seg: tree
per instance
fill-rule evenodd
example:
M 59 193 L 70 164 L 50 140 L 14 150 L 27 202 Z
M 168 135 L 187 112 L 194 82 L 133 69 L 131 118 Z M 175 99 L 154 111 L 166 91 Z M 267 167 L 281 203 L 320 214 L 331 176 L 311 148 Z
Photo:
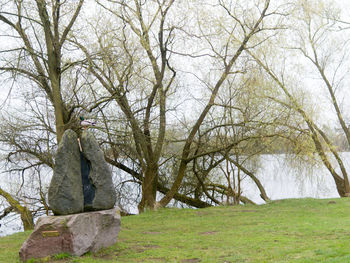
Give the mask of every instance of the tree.
M 74 110 L 78 107 L 73 102 L 70 106 L 67 102 L 73 101 L 65 96 L 67 89 L 63 85 L 70 85 L 67 81 L 70 70 L 77 63 L 65 60 L 70 56 L 64 56 L 67 38 L 77 19 L 83 4 L 83 0 L 72 4 L 57 0 L 49 2 L 44 0 L 28 1 L 13 0 L 0 4 L 0 23 L 6 33 L 1 36 L 1 51 L 0 70 L 1 74 L 10 73 L 12 81 L 22 88 L 17 94 L 23 95 L 23 101 L 27 100 L 28 104 L 24 103 L 18 106 L 23 108 L 15 114 L 13 108 L 5 114 L 5 109 L 2 115 L 2 125 L 1 142 L 16 150 L 9 153 L 7 158 L 10 162 L 12 156 L 31 156 L 30 160 L 37 159 L 36 164 L 29 164 L 23 171 L 30 167 L 36 167 L 44 164 L 53 167 L 52 150 L 55 145 L 51 140 L 53 133 L 58 143 L 65 130 L 74 126 L 75 120 Z M 33 218 L 26 206 L 1 188 L 1 194 L 14 210 L 20 213 L 25 229 L 33 228 Z M 53 118 L 55 125 L 54 129 L 50 123 Z M 49 113 L 51 109 L 54 114 L 52 119 Z M 29 111 L 28 116 L 25 110 L 28 105 Z M 14 134 L 6 133 L 11 130 Z M 29 91 L 33 87 L 33 94 Z M 34 120 L 39 121 L 33 125 Z M 16 119 L 22 122 L 16 123 Z M 28 88 L 23 88 L 24 84 Z M 32 122 L 32 126 L 27 124 Z
M 0 20 L 2 24 L 8 27 L 9 34 L 1 37 L 7 41 L 12 40 L 15 46 L 8 49 L 2 49 L 3 57 L 0 66 L 0 71 L 7 71 L 12 73 L 14 80 L 18 76 L 25 78 L 45 92 L 54 109 L 57 141 L 59 142 L 72 117 L 74 106 L 66 104 L 65 100 L 63 99 L 62 76 L 74 63 L 66 63 L 62 61 L 63 51 L 67 38 L 78 16 L 84 1 L 81 0 L 74 5 L 70 5 L 59 0 L 53 1 L 49 4 L 45 0 L 27 1 L 22 1 L 12 0 L 1 6 L 0 15 Z
M 145 4 L 138 1 L 129 4 L 124 1 L 116 1 L 116 10 L 100 3 L 103 7 L 116 17 L 123 26 L 116 34 L 115 38 L 107 36 L 105 32 L 96 31 L 100 50 L 94 58 L 89 50 L 79 42 L 75 42 L 83 51 L 89 63 L 89 69 L 118 105 L 125 116 L 132 133 L 134 148 L 141 169 L 142 177 L 142 199 L 139 206 L 141 211 L 146 207 L 153 208 L 156 200 L 156 196 L 158 177 L 158 167 L 164 142 L 166 125 L 166 97 L 177 73 L 169 65 L 168 54 L 168 47 L 172 32 L 166 29 L 164 24 L 169 10 L 174 1 L 153 3 L 156 11 L 150 22 L 145 20 L 142 13 Z M 144 77 L 142 67 L 140 72 L 134 71 L 134 64 L 139 58 L 141 66 L 144 60 L 138 52 L 143 52 L 148 59 L 145 71 L 151 72 L 150 80 Z M 150 29 L 153 25 L 159 27 L 158 35 L 159 49 L 154 52 Z M 151 128 L 153 124 L 153 111 L 156 106 L 159 111 L 157 117 L 159 130 L 153 139 L 151 135 Z M 132 47 L 131 41 L 127 36 L 132 32 L 139 42 L 141 51 Z M 141 107 L 141 112 L 134 111 L 134 106 L 129 97 L 137 96 L 136 101 Z M 137 81 L 141 82 L 147 87 L 139 87 Z M 139 117 L 142 111 L 143 116 Z
M 106 22 L 110 26 L 115 26 L 113 30 L 93 27 L 92 31 L 96 36 L 96 42 L 98 46 L 89 44 L 86 40 L 77 38 L 74 42 L 83 52 L 88 62 L 88 68 L 98 81 L 101 86 L 110 94 L 124 115 L 133 138 L 132 151 L 137 157 L 137 162 L 140 167 L 142 186 L 142 196 L 139 206 L 140 212 L 145 208 L 153 209 L 157 206 L 166 206 L 177 193 L 186 174 L 187 166 L 193 158 L 193 144 L 196 136 L 209 113 L 215 104 L 215 100 L 223 84 L 232 76 L 239 73 L 233 69 L 239 65 L 238 61 L 250 41 L 259 46 L 254 37 L 265 30 L 263 20 L 274 15 L 275 11 L 268 13 L 269 1 L 259 4 L 246 7 L 240 4 L 233 8 L 237 8 L 237 13 L 229 8 L 230 4 L 223 1 L 218 2 L 217 8 L 219 15 L 213 18 L 212 22 L 223 20 L 228 23 L 232 23 L 227 29 L 224 40 L 220 39 L 223 35 L 221 31 L 208 27 L 204 30 L 200 23 L 193 34 L 184 27 L 184 21 L 190 21 L 189 16 L 179 17 L 171 11 L 183 7 L 183 2 L 176 5 L 174 1 L 150 1 L 146 3 L 137 0 L 129 2 L 119 1 L 98 1 L 99 5 L 113 16 Z M 197 39 L 204 41 L 207 52 L 198 56 L 207 57 L 219 70 L 212 69 L 212 76 L 216 78 L 215 83 L 203 82 L 208 88 L 209 95 L 205 104 L 183 141 L 179 160 L 167 180 L 170 184 L 169 190 L 160 201 L 156 203 L 157 186 L 159 181 L 159 165 L 164 161 L 162 157 L 166 140 L 167 120 L 169 113 L 169 96 L 177 91 L 177 70 L 175 66 L 174 57 L 197 57 L 196 50 L 185 50 L 179 47 L 176 36 L 190 36 L 191 40 Z M 214 38 L 209 37 L 205 30 L 212 31 Z M 213 7 L 211 3 L 206 3 L 208 10 Z M 104 26 L 103 18 L 98 19 Z M 214 43 L 220 44 L 218 49 Z M 244 10 L 251 13 L 244 14 Z M 273 31 L 272 27 L 267 29 Z
M 314 68 L 320 79 L 317 84 L 326 88 L 339 125 L 348 139 L 349 137 L 349 131 L 345 121 L 336 95 L 337 87 L 339 87 L 344 78 L 341 72 L 346 59 L 346 44 L 335 45 L 336 33 L 339 28 L 337 21 L 338 15 L 324 2 L 308 1 L 310 2 L 303 2 L 296 6 L 295 13 L 295 20 L 292 21 L 296 27 L 290 26 L 291 31 L 298 37 L 289 45 L 286 50 L 292 50 L 294 55 L 302 55 Z M 281 74 L 277 73 L 276 64 L 269 59 L 266 53 L 262 55 L 251 52 L 249 53 L 255 60 L 265 71 L 268 75 L 283 92 L 287 98 L 283 99 L 274 99 L 283 105 L 297 111 L 304 121 L 309 131 L 309 135 L 312 139 L 315 150 L 318 154 L 322 162 L 329 171 L 335 182 L 338 192 L 341 197 L 345 197 L 349 196 L 350 187 L 348 175 L 342 157 L 325 131 L 320 128 L 319 121 L 312 116 L 305 105 L 301 101 L 293 92 L 292 84 L 289 80 L 288 73 L 295 74 L 283 70 Z M 295 65 L 295 61 L 289 59 L 289 61 Z M 331 48 L 335 46 L 337 50 Z M 299 54 L 294 52 L 299 50 Z M 302 72 L 305 76 L 306 71 Z
M 193 193 L 197 196 L 202 195 L 202 199 L 207 199 L 214 204 L 231 203 L 232 199 L 234 204 L 253 202 L 244 196 L 244 189 L 241 185 L 241 180 L 250 180 L 259 189 L 261 198 L 265 201 L 270 201 L 263 185 L 255 174 L 259 167 L 259 159 L 262 154 L 270 153 L 274 154 L 279 152 L 287 153 L 293 150 L 293 146 L 288 146 L 288 142 L 294 142 L 307 131 L 297 128 L 302 120 L 295 117 L 294 111 L 279 104 L 270 99 L 280 96 L 280 91 L 271 86 L 269 82 L 260 77 L 262 73 L 258 67 L 250 66 L 249 72 L 232 77 L 222 88 L 222 92 L 218 96 L 213 109 L 208 116 L 205 123 L 200 128 L 193 145 L 194 152 L 193 157 L 186 172 L 185 185 L 186 192 Z M 194 176 L 190 177 L 191 171 Z

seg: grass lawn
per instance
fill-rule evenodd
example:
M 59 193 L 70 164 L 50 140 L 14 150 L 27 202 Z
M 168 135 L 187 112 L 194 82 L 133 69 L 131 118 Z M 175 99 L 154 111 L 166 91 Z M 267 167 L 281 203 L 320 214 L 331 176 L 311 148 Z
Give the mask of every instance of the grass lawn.
M 350 198 L 321 200 L 309 199 L 295 199 L 276 201 L 260 206 L 217 207 L 196 210 L 188 209 L 164 209 L 139 215 L 122 218 L 122 229 L 119 234 L 118 241 L 114 246 L 93 254 L 89 254 L 82 257 L 72 257 L 62 254 L 36 262 L 55 262 L 59 263 L 78 262 L 212 262 L 254 262 L 258 263 L 269 262 L 336 262 L 343 263 L 350 262 Z M 0 263 L 11 263 L 18 262 L 18 250 L 31 232 L 13 234 L 0 239 Z

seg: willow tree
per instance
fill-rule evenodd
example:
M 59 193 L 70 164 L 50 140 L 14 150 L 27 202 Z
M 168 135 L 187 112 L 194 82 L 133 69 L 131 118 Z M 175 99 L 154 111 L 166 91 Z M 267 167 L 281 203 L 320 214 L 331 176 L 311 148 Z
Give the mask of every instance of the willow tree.
M 108 16 L 100 16 L 97 23 L 89 22 L 91 30 L 86 39 L 76 35 L 74 42 L 83 52 L 87 61 L 87 67 L 118 106 L 127 121 L 126 125 L 130 128 L 133 141 L 129 146 L 133 148 L 140 170 L 142 185 L 142 197 L 139 204 L 139 210 L 142 211 L 146 208 L 153 209 L 158 206 L 165 206 L 177 195 L 186 173 L 186 168 L 193 158 L 195 147 L 193 143 L 200 129 L 214 105 L 218 94 L 224 83 L 234 75 L 240 73 L 235 70 L 241 67 L 241 57 L 250 42 L 252 42 L 251 48 L 259 45 L 258 35 L 262 32 L 274 30 L 276 20 L 272 18 L 279 13 L 274 9 L 268 13 L 270 1 L 248 4 L 238 1 L 218 1 L 213 5 L 212 0 L 198 4 L 171 0 L 157 1 L 102 1 L 97 1 L 103 13 L 107 11 Z M 157 189 L 159 189 L 159 167 L 169 160 L 164 157 L 167 130 L 169 123 L 169 112 L 173 109 L 171 103 L 175 97 L 177 101 L 184 100 L 179 73 L 189 69 L 183 64 L 192 64 L 191 59 L 204 59 L 207 72 L 204 77 L 197 75 L 197 85 L 206 90 L 207 95 L 198 115 L 183 138 L 178 161 L 173 169 L 167 177 L 167 190 L 157 203 Z M 210 22 L 205 23 L 201 12 L 207 17 Z M 198 13 L 194 16 L 203 21 L 195 21 L 192 16 Z M 204 79 L 211 74 L 212 80 Z M 94 43 L 89 43 L 94 35 Z M 226 28 L 220 25 L 225 22 Z M 172 126 L 176 125 L 172 119 Z
M 173 196 L 178 190 L 184 177 L 186 176 L 186 168 L 189 162 L 196 157 L 193 147 L 193 143 L 195 138 L 208 115 L 215 106 L 218 95 L 227 82 L 232 81 L 234 76 L 247 70 L 244 58 L 240 59 L 247 49 L 253 49 L 263 41 L 262 36 L 267 37 L 274 33 L 279 22 L 278 17 L 281 14 L 277 11 L 280 7 L 270 8 L 270 1 L 264 1 L 259 3 L 245 4 L 238 1 L 218 1 L 218 5 L 220 15 L 212 20 L 204 16 L 204 20 L 209 20 L 207 24 L 214 25 L 218 25 L 218 28 L 205 27 L 206 23 L 200 25 L 199 31 L 203 40 L 208 43 L 209 57 L 215 58 L 213 62 L 214 69 L 213 80 L 204 81 L 205 85 L 209 88 L 209 94 L 208 98 L 189 132 L 182 149 L 181 158 L 176 171 L 174 181 L 170 190 L 158 203 L 162 206 L 167 205 Z M 239 143 L 239 140 L 226 145 L 221 151 L 227 151 Z M 213 32 L 215 32 L 215 39 L 210 37 Z M 208 72 L 208 76 L 212 75 Z M 270 16 L 273 19 L 269 20 Z
M 283 92 L 285 96 L 273 99 L 286 107 L 293 109 L 302 117 L 308 130 L 309 136 L 313 142 L 313 149 L 318 155 L 334 180 L 338 192 L 341 197 L 350 197 L 350 186 L 348 173 L 341 153 L 323 128 L 322 123 L 327 117 L 339 128 L 350 145 L 350 132 L 347 124 L 345 107 L 347 92 L 341 89 L 346 84 L 349 59 L 348 54 L 348 39 L 342 27 L 344 23 L 339 9 L 328 1 L 307 1 L 296 4 L 288 26 L 285 31 L 286 35 L 281 35 L 286 41 L 283 46 L 269 42 L 275 46 L 273 58 L 280 55 L 284 60 L 283 64 L 277 65 L 280 59 L 272 60 L 267 51 L 258 53 L 250 52 L 250 54 L 276 86 Z M 310 91 L 318 100 L 318 104 L 328 108 L 330 107 L 321 104 L 322 94 L 326 94 L 327 101 L 329 102 L 332 110 L 329 115 L 325 113 L 321 116 L 315 116 L 312 112 L 312 105 L 317 102 L 311 100 L 303 101 L 300 92 L 296 92 L 296 82 L 305 91 Z M 302 80 L 313 78 L 312 87 Z

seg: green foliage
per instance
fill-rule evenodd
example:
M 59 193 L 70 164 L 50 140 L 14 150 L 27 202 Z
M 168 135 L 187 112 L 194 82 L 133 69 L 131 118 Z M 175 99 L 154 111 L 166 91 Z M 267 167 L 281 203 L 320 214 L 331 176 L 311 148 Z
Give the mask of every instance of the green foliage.
M 275 201 L 259 206 L 232 206 L 193 210 L 189 209 L 163 209 L 153 212 L 149 211 L 137 216 L 122 217 L 122 229 L 119 234 L 118 241 L 114 246 L 80 257 L 66 257 L 67 255 L 54 256 L 46 262 L 64 263 L 75 262 L 93 263 L 98 262 L 220 262 L 333 262 L 341 263 L 350 261 L 350 252 L 348 248 L 348 242 L 350 230 L 350 199 L 345 198 L 332 200 L 296 199 Z M 30 233 L 26 232 L 0 238 L 0 262 L 8 263 L 18 262 L 18 249 Z

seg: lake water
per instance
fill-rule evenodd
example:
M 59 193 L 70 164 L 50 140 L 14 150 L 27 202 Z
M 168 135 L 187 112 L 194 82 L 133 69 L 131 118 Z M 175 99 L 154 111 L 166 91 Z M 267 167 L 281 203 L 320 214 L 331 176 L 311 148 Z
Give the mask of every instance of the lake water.
M 334 181 L 328 170 L 322 165 L 316 165 L 310 166 L 304 163 L 298 164 L 293 164 L 285 159 L 283 155 L 274 156 L 268 155 L 264 155 L 261 159 L 261 168 L 256 174 L 265 188 L 268 197 L 272 200 L 291 198 L 305 198 L 309 197 L 314 198 L 334 198 L 339 197 Z M 260 193 L 257 188 L 249 181 L 245 182 L 243 180 L 243 195 L 245 195 L 253 201 L 259 204 L 265 203 L 259 196 Z M 350 153 L 343 153 L 343 157 L 344 163 L 348 171 L 350 171 Z
M 263 155 L 260 161 L 261 167 L 256 174 L 265 188 L 267 194 L 271 200 L 291 198 L 304 198 L 308 197 L 315 198 L 335 198 L 339 196 L 336 190 L 335 184 L 331 176 L 324 166 L 309 166 L 305 164 L 293 164 L 285 159 L 285 155 Z M 18 215 L 12 213 L 10 216 L 0 221 L 0 236 L 8 235 L 16 232 L 23 231 Z M 253 184 L 247 176 L 242 182 L 243 195 L 249 198 L 258 204 L 262 204 L 265 202 L 259 197 L 260 193 L 254 184 Z M 342 153 L 343 160 L 346 167 L 350 172 L 350 152 Z M 137 206 L 128 208 L 131 211 L 137 211 Z M 0 186 L 4 187 L 2 180 Z M 298 166 L 300 168 L 294 168 Z

